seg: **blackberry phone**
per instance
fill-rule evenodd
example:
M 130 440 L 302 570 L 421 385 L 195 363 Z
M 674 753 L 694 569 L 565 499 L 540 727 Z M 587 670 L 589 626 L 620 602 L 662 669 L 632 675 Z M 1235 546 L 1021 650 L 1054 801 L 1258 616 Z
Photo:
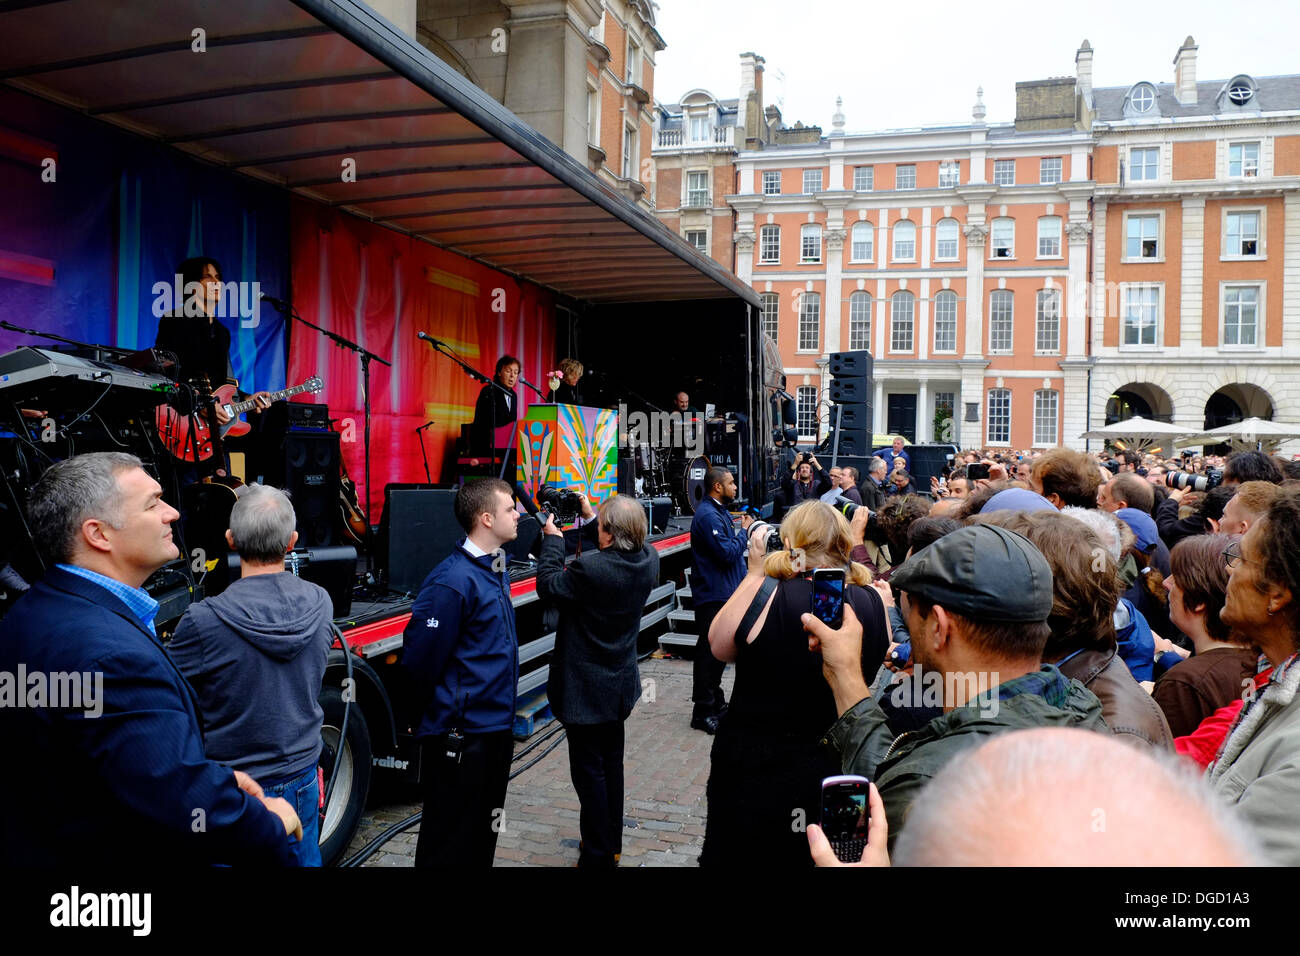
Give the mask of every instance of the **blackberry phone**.
M 854 775 L 838 775 L 823 779 L 822 787 L 820 824 L 836 856 L 841 862 L 856 863 L 860 861 L 867 842 L 869 819 L 869 783 L 866 777 Z

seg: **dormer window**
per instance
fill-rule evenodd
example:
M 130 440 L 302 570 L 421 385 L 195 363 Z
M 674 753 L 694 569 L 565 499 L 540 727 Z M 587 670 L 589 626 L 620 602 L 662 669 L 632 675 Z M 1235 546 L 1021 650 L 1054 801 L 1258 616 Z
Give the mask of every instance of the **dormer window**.
M 1157 92 L 1155 86 L 1149 82 L 1144 81 L 1136 84 L 1131 88 L 1124 101 L 1123 112 L 1125 118 L 1159 116 Z
M 1252 78 L 1246 75 L 1238 75 L 1229 82 L 1225 89 L 1227 99 L 1230 104 L 1237 107 L 1244 107 L 1250 105 L 1254 99 L 1257 87 Z

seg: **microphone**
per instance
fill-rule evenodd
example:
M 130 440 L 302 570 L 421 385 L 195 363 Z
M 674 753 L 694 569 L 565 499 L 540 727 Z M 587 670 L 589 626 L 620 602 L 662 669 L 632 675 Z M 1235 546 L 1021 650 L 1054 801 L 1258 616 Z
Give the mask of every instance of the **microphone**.
M 424 424 L 416 428 L 415 431 L 417 434 L 422 431 L 430 427 L 437 422 L 434 421 L 429 421 Z
M 417 331 L 417 337 L 426 341 L 435 346 L 440 346 L 444 344 L 439 340 L 429 335 L 423 331 Z
M 286 301 L 270 295 L 266 293 L 260 293 L 260 299 L 268 302 L 273 305 L 276 309 L 283 312 L 289 310 L 290 306 Z

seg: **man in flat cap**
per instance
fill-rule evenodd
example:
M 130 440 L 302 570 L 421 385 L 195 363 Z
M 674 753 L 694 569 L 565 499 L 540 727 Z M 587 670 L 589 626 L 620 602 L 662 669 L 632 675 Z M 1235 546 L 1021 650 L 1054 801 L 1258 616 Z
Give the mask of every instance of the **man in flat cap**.
M 901 594 L 900 608 L 911 632 L 917 679 L 911 684 L 941 706 L 943 713 L 921 728 L 895 738 L 877 701 L 871 697 L 860 668 L 861 626 L 846 605 L 843 626 L 835 631 L 810 615 L 802 616 L 812 650 L 819 650 L 840 716 L 822 742 L 839 754 L 844 773 L 863 775 L 876 784 L 888 819 L 890 850 L 915 797 L 950 759 L 994 734 L 1036 727 L 1074 727 L 1107 733 L 1099 700 L 1078 682 L 1065 678 L 1053 665 L 1041 663 L 1053 601 L 1052 573 L 1046 559 L 1025 537 L 992 525 L 974 525 L 950 533 L 908 559 L 890 578 Z

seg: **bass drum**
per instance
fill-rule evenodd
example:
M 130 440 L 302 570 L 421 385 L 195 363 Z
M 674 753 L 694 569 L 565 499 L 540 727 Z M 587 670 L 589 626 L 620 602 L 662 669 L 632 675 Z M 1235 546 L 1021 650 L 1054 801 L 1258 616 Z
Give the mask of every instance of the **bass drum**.
M 706 477 L 710 468 L 710 463 L 708 458 L 704 456 L 697 456 L 686 463 L 681 480 L 681 488 L 683 499 L 682 505 L 684 510 L 689 513 L 694 514 L 708 496 Z

